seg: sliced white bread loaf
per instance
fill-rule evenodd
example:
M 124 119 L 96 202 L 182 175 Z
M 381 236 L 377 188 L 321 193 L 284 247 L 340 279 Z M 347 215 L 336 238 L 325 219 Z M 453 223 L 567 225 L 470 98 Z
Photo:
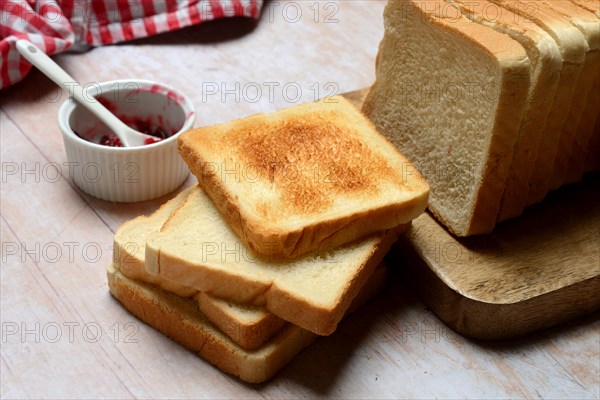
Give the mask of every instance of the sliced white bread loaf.
M 589 89 L 593 84 L 593 76 L 587 73 L 585 64 L 586 54 L 590 49 L 585 37 L 578 28 L 571 23 L 569 18 L 559 12 L 551 6 L 552 2 L 538 1 L 533 3 L 520 0 L 494 0 L 501 1 L 503 5 L 511 9 L 518 9 L 521 15 L 542 27 L 555 38 L 561 47 L 565 48 L 572 56 L 571 60 L 579 71 L 572 82 L 573 94 L 570 102 L 566 120 L 562 130 L 557 153 L 555 159 L 552 173 L 547 190 L 554 190 L 561 186 L 567 170 L 572 148 Z
M 593 135 L 595 122 L 600 110 L 600 20 L 597 15 L 578 6 L 568 0 L 545 0 L 547 4 L 560 13 L 579 29 L 586 39 L 589 49 L 586 55 L 585 63 L 580 76 L 579 88 L 583 86 L 586 92 L 578 93 L 583 102 L 583 108 L 580 112 L 580 119 L 575 132 L 569 159 L 566 168 L 560 171 L 562 175 L 561 185 L 577 182 L 581 179 L 585 169 L 585 162 L 590 140 Z M 577 103 L 575 107 L 582 105 Z
M 182 297 L 195 297 L 199 308 L 207 319 L 228 336 L 234 342 L 244 349 L 255 349 L 261 346 L 278 331 L 282 329 L 286 322 L 258 306 L 243 304 L 237 304 L 218 299 L 192 288 L 183 286 L 175 282 L 164 280 L 162 276 L 149 274 L 145 268 L 145 246 L 148 235 L 153 232 L 158 232 L 169 216 L 196 188 L 188 188 L 164 204 L 150 216 L 140 216 L 123 224 L 116 232 L 114 239 L 113 267 L 129 278 L 138 282 L 155 285 L 166 291 L 174 293 Z
M 555 101 L 547 125 L 550 129 L 554 127 L 561 131 L 555 154 L 551 154 L 554 160 L 551 167 L 546 170 L 544 163 L 536 162 L 530 184 L 527 202 L 528 205 L 541 201 L 548 191 L 552 180 L 557 174 L 557 169 L 565 167 L 567 160 L 565 155 L 572 141 L 573 133 L 572 123 L 576 119 L 575 112 L 571 113 L 572 105 L 577 99 L 576 83 L 579 78 L 585 59 L 585 54 L 588 49 L 585 39 L 579 30 L 561 15 L 543 2 L 531 2 L 515 0 L 489 0 L 522 17 L 524 23 L 536 24 L 546 31 L 559 44 L 563 61 L 561 73 L 561 83 L 567 81 L 566 85 L 559 84 L 555 97 Z M 554 151 L 554 147 L 546 149 L 546 151 Z M 544 154 L 544 149 L 540 149 L 539 153 Z
M 148 324 L 185 347 L 197 353 L 200 357 L 223 371 L 250 383 L 259 383 L 269 379 L 288 363 L 297 354 L 317 338 L 315 334 L 291 324 L 285 326 L 258 349 L 248 350 L 241 348 L 226 335 L 207 320 L 198 307 L 196 302 L 188 298 L 184 298 L 163 290 L 156 286 L 132 280 L 110 265 L 107 271 L 108 283 L 111 294 L 130 312 Z M 378 268 L 353 302 L 349 310 L 350 313 L 379 292 L 385 283 L 385 268 Z
M 402 231 L 406 229 L 405 225 L 369 237 L 328 252 L 312 253 L 290 262 L 271 262 L 254 256 L 222 218 L 213 203 L 201 189 L 196 189 L 171 215 L 158 233 L 150 234 L 147 239 L 145 261 L 148 272 L 187 287 L 191 287 L 216 297 L 239 303 L 251 303 L 264 306 L 270 312 L 285 320 L 321 335 L 327 335 L 333 332 L 354 297 Z
M 505 34 L 519 42 L 526 49 L 531 65 L 530 87 L 524 113 L 502 199 L 498 220 L 503 220 L 520 215 L 526 205 L 530 180 L 536 160 L 547 156 L 543 153 L 539 153 L 542 138 L 555 144 L 560 131 L 552 126 L 548 127 L 547 123 L 560 80 L 560 73 L 562 66 L 562 57 L 557 43 L 549 34 L 535 24 L 528 23 L 517 15 L 485 0 L 446 0 L 458 7 L 464 15 L 473 21 Z M 541 161 L 548 166 L 549 161 L 545 159 Z M 562 82 L 570 85 L 570 82 Z
M 428 185 L 408 160 L 396 150 L 354 106 L 342 97 L 333 97 L 317 102 L 298 106 L 267 115 L 257 115 L 215 126 L 200 128 L 184 133 L 179 140 L 180 153 L 198 179 L 200 185 L 215 203 L 222 217 L 251 249 L 269 259 L 292 259 L 313 250 L 326 251 L 376 232 L 407 223 L 423 212 L 427 204 Z
M 451 5 L 443 1 L 406 1 L 390 0 L 384 12 L 385 34 L 380 45 L 375 82 L 364 103 L 363 110 L 375 123 L 378 129 L 415 163 L 431 185 L 429 208 L 455 235 L 464 236 L 491 231 L 495 225 L 529 89 L 530 64 L 525 50 L 518 42 L 506 35 L 470 21 Z

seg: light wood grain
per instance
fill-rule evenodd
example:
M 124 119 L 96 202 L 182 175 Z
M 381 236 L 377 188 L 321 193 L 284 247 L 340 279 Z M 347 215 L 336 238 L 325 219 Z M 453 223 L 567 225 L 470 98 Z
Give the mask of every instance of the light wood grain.
M 24 82 L 0 93 L 0 131 L 2 166 L 1 204 L 2 265 L 0 269 L 0 317 L 2 324 L 0 398 L 295 398 L 306 397 L 369 398 L 565 398 L 594 399 L 599 397 L 599 318 L 589 318 L 506 345 L 484 345 L 461 338 L 443 324 L 412 294 L 411 289 L 398 277 L 391 280 L 385 293 L 345 321 L 334 335 L 318 340 L 266 385 L 249 386 L 224 374 L 128 314 L 108 293 L 104 269 L 111 257 L 113 232 L 124 220 L 152 211 L 169 197 L 142 203 L 119 205 L 97 200 L 80 192 L 69 180 L 66 159 L 55 115 L 61 103 L 49 100 L 59 92 L 40 74 L 34 71 Z M 374 61 L 382 30 L 383 1 L 339 2 L 338 24 L 313 23 L 309 8 L 314 2 L 298 2 L 308 17 L 292 25 L 275 12 L 271 23 L 266 14 L 250 33 L 251 24 L 229 21 L 129 44 L 99 48 L 84 54 L 64 54 L 55 59 L 83 83 L 135 76 L 167 82 L 191 95 L 198 112 L 198 125 L 221 122 L 257 112 L 269 112 L 291 104 L 281 97 L 254 102 L 202 98 L 202 82 L 301 82 L 307 93 L 300 101 L 312 101 L 309 83 L 336 82 L 341 92 L 369 86 L 374 78 Z M 34 180 L 31 175 L 6 175 L 9 162 L 29 169 L 59 162 L 63 174 L 60 181 Z M 37 252 L 11 254 L 7 246 L 17 243 L 29 249 L 58 242 L 65 253 L 57 260 Z M 100 257 L 86 258 L 78 250 L 72 259 L 67 256 L 66 242 L 81 246 L 98 244 L 102 250 Z M 99 339 L 83 336 L 84 324 L 103 332 Z M 52 323 L 60 325 L 62 337 L 53 343 Z M 226 41 L 213 40 L 222 34 L 236 37 Z M 73 341 L 69 340 L 68 324 L 73 327 Z M 15 323 L 20 331 L 9 335 Z

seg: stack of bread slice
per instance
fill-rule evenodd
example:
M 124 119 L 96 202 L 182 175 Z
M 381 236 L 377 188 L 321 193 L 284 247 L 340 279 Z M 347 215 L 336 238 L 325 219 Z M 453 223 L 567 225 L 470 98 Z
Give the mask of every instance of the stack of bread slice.
M 581 179 L 584 173 L 599 168 L 598 125 L 600 102 L 598 86 L 600 67 L 600 1 L 590 0 L 390 0 L 385 10 L 385 34 L 380 46 L 377 67 L 377 79 L 366 99 L 363 109 L 383 134 L 414 162 L 432 186 L 429 208 L 450 231 L 460 236 L 491 232 L 497 223 L 520 215 L 526 207 L 542 200 L 549 191 Z
M 248 382 L 259 382 L 268 379 L 319 335 L 331 335 L 345 315 L 379 290 L 385 278 L 385 268 L 378 267 L 394 241 L 426 207 L 429 187 L 412 164 L 378 133 L 370 121 L 342 97 L 333 97 L 319 102 L 295 107 L 268 115 L 258 115 L 221 125 L 193 130 L 182 135 L 179 140 L 180 153 L 198 179 L 198 185 L 182 192 L 149 217 L 141 216 L 122 225 L 115 235 L 113 264 L 108 269 L 109 290 L 130 312 L 219 368 Z

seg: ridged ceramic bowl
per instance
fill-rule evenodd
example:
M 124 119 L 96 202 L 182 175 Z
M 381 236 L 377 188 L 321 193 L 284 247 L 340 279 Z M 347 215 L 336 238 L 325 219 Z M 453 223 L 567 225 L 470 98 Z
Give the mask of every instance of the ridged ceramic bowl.
M 86 193 L 101 199 L 117 202 L 137 202 L 156 198 L 173 191 L 183 183 L 189 174 L 187 166 L 178 154 L 177 139 L 180 134 L 192 128 L 195 120 L 194 108 L 190 100 L 182 93 L 167 85 L 145 80 L 130 79 L 110 81 L 91 86 L 88 90 L 88 95 L 98 98 L 114 113 L 125 122 L 131 125 L 131 121 L 155 129 L 159 128 L 171 134 L 166 139 L 139 147 L 112 147 L 96 143 L 103 132 L 111 132 L 99 120 L 80 105 L 70 100 L 66 101 L 60 108 L 58 114 L 58 122 L 63 135 L 71 176 L 77 186 Z

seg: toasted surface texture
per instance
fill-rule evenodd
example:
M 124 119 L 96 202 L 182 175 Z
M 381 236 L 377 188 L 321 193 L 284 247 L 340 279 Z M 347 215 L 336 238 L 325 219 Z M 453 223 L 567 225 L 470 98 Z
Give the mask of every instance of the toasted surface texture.
M 163 290 L 155 286 L 135 281 L 128 278 L 110 265 L 107 270 L 108 283 L 111 294 L 129 311 L 148 324 L 185 347 L 195 352 L 202 358 L 225 372 L 236 376 L 249 383 L 258 383 L 269 379 L 291 360 L 294 356 L 315 339 L 316 335 L 291 324 L 287 324 L 258 349 L 247 350 L 240 347 L 207 320 L 192 299 L 184 298 Z M 353 301 L 349 311 L 353 311 L 379 292 L 385 283 L 386 269 L 382 266 L 375 271 L 357 297 Z
M 363 110 L 375 123 L 379 130 L 416 164 L 431 186 L 429 209 L 456 235 L 464 236 L 491 231 L 495 224 L 513 155 L 513 148 L 516 143 L 529 87 L 530 63 L 525 49 L 516 41 L 506 35 L 470 21 L 451 5 L 441 0 L 406 1 L 390 0 L 384 12 L 385 35 L 379 47 L 376 81 L 366 99 Z
M 217 297 L 239 303 L 252 303 L 265 306 L 267 310 L 285 320 L 322 335 L 332 333 L 352 300 L 396 239 L 400 231 L 406 229 L 406 225 L 360 240 L 328 252 L 312 253 L 290 262 L 269 261 L 255 257 L 221 217 L 212 202 L 201 189 L 197 189 L 184 201 L 163 226 L 160 232 L 149 235 L 146 245 L 146 270 L 152 274 Z
M 428 185 L 404 156 L 379 134 L 371 123 L 346 100 L 340 97 L 333 97 L 318 102 L 298 106 L 268 115 L 258 115 L 216 126 L 197 129 L 183 134 L 179 141 L 180 153 L 198 179 L 200 185 L 213 200 L 225 220 L 249 248 L 266 257 L 279 259 L 294 258 L 314 250 L 328 250 L 378 231 L 392 228 L 410 221 L 423 212 L 427 202 Z
M 530 87 L 518 136 L 502 199 L 498 220 L 503 220 L 520 215 L 526 205 L 530 179 L 536 159 L 546 157 L 538 152 L 542 138 L 552 141 L 552 132 L 560 132 L 552 127 L 547 127 L 547 122 L 559 83 L 562 60 L 560 49 L 554 39 L 542 29 L 513 13 L 485 0 L 446 0 L 450 3 L 456 5 L 461 12 L 472 21 L 509 36 L 521 44 L 527 52 L 531 65 Z

